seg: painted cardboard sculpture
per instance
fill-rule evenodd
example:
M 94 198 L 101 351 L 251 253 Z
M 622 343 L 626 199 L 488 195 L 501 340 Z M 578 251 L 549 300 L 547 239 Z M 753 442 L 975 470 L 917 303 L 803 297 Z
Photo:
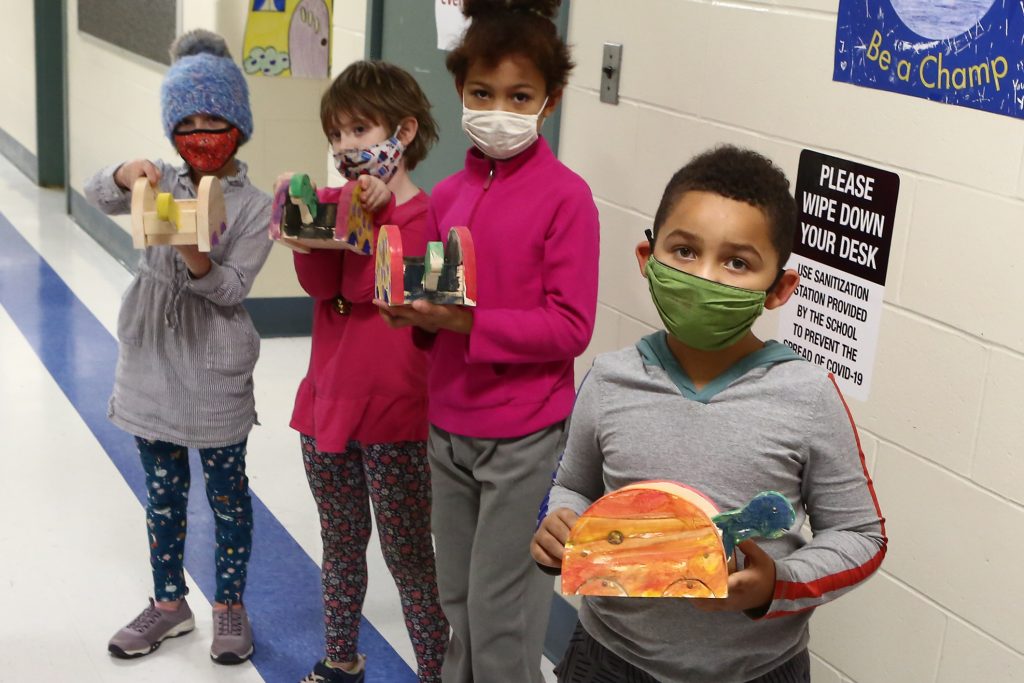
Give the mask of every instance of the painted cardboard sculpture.
M 712 501 L 695 489 L 671 481 L 643 481 L 622 488 L 604 496 L 592 504 L 576 522 L 565 545 L 562 567 L 562 593 L 568 595 L 648 597 L 724 598 L 728 596 L 728 563 L 737 543 L 752 537 L 779 538 L 795 521 L 795 513 L 786 496 L 773 491 L 760 492 L 742 509 L 721 513 Z
M 294 174 L 288 184 L 283 184 L 276 189 L 272 207 L 269 234 L 271 238 L 299 252 L 307 253 L 312 249 L 348 249 L 364 255 L 373 255 L 373 215 L 363 210 L 360 200 L 361 188 L 358 183 L 350 182 L 343 187 L 336 203 L 323 203 L 318 201 L 315 190 L 307 174 Z
M 218 245 L 227 228 L 223 193 L 219 179 L 212 176 L 204 176 L 200 181 L 195 199 L 174 198 L 170 193 L 156 191 L 145 177 L 138 178 L 132 187 L 131 202 L 131 219 L 133 247 L 140 249 L 155 245 L 196 245 L 201 252 L 209 252 L 211 248 Z
M 477 280 L 476 257 L 471 235 L 467 227 L 453 227 L 449 230 L 447 242 L 428 242 L 424 257 L 404 257 L 400 231 L 396 225 L 382 226 L 378 236 L 376 257 L 375 298 L 393 306 L 406 305 L 423 298 L 433 303 L 475 306 L 477 298 Z

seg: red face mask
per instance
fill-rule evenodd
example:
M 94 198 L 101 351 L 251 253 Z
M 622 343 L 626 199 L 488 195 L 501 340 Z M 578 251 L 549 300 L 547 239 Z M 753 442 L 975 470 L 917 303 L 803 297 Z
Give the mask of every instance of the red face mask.
M 224 129 L 212 130 L 197 130 L 174 134 L 174 143 L 180 155 L 190 167 L 202 173 L 212 173 L 222 168 L 235 153 L 238 149 L 241 134 L 237 128 L 229 127 Z

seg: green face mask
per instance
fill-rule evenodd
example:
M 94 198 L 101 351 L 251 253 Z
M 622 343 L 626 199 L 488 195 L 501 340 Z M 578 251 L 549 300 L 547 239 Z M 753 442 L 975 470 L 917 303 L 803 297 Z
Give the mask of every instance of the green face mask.
M 704 279 L 673 268 L 658 261 L 652 254 L 647 262 L 645 270 L 652 299 L 669 333 L 687 346 L 702 350 L 720 350 L 735 344 L 746 334 L 763 310 L 767 292 L 739 288 Z

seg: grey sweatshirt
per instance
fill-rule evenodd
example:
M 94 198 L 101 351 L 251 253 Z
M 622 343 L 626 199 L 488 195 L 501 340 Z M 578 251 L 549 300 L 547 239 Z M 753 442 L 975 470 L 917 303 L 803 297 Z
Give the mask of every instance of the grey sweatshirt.
M 567 444 L 549 499 L 549 509 L 569 508 L 580 514 L 600 496 L 640 480 L 667 478 L 701 490 L 723 510 L 739 508 L 761 490 L 776 490 L 786 495 L 798 513 L 792 530 L 780 539 L 755 541 L 776 560 L 777 580 L 774 599 L 765 618 L 753 619 L 741 613 L 703 613 L 685 599 L 584 597 L 580 617 L 585 629 L 608 649 L 664 683 L 723 683 L 749 681 L 779 666 L 806 646 L 811 609 L 848 591 L 878 568 L 885 551 L 884 528 L 850 414 L 831 376 L 776 342 L 769 342 L 697 392 L 669 350 L 664 332 L 657 332 L 629 348 L 599 356 L 581 386 L 571 419 Z M 799 530 L 809 518 L 814 540 L 807 542 Z
M 227 216 L 227 232 L 211 251 L 212 268 L 203 278 L 193 279 L 177 250 L 169 246 L 151 246 L 140 253 L 139 271 L 123 296 L 117 327 L 119 351 L 114 388 L 109 404 L 108 415 L 116 425 L 134 435 L 196 448 L 214 448 L 238 443 L 247 436 L 255 420 L 252 373 L 259 354 L 260 339 L 242 303 L 273 245 L 265 232 L 269 223 L 271 198 L 248 182 L 246 165 L 239 161 L 237 173 L 221 180 Z M 118 187 L 113 178 L 117 164 L 101 170 L 85 184 L 86 198 L 106 214 L 129 213 L 131 193 Z M 161 173 L 160 190 L 181 198 L 194 198 L 197 192 L 185 166 L 177 168 L 159 160 L 154 162 Z

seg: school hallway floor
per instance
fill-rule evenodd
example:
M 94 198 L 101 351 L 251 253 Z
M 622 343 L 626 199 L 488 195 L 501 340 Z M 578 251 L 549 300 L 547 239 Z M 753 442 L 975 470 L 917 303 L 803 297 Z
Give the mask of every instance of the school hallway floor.
M 0 683 L 37 681 L 167 683 L 216 681 L 296 683 L 322 654 L 322 615 L 319 598 L 319 523 L 302 467 L 297 434 L 287 426 L 295 391 L 308 362 L 309 338 L 263 339 L 255 386 L 261 424 L 250 435 L 247 463 L 254 499 L 256 535 L 246 599 L 257 639 L 253 661 L 233 668 L 214 664 L 207 655 L 212 628 L 208 597 L 212 590 L 212 520 L 193 455 L 193 477 L 186 565 L 197 629 L 185 637 L 169 640 L 150 656 L 124 662 L 107 655 L 107 638 L 143 608 L 151 591 L 146 544 L 142 474 L 131 438 L 106 422 L 106 406 L 116 354 L 115 326 L 120 297 L 132 276 L 64 213 L 64 192 L 38 188 L 0 156 L 0 435 L 4 434 L 0 474 Z M 370 583 L 359 649 L 368 655 L 367 683 L 414 683 L 414 660 L 399 606 L 399 599 L 374 536 L 368 555 Z M 543 660 L 545 679 L 554 682 L 550 662 Z

